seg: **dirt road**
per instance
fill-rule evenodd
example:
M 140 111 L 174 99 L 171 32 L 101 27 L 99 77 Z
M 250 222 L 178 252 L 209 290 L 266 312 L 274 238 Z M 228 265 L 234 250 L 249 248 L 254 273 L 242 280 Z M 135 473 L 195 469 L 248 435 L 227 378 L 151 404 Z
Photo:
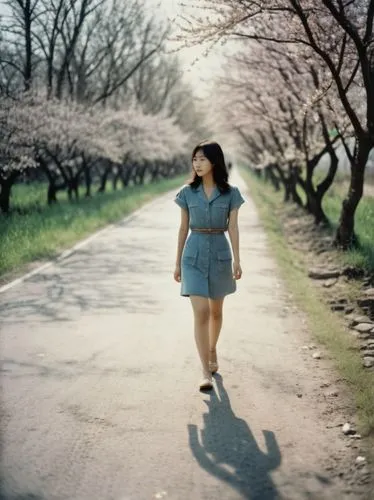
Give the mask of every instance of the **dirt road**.
M 295 310 L 277 274 L 276 265 L 269 255 L 265 235 L 241 179 L 236 176 L 232 181 L 241 187 L 247 201 L 240 214 L 243 278 L 238 284 L 238 292 L 227 298 L 222 336 L 219 346 L 220 373 L 215 380 L 215 390 L 210 394 L 201 394 L 197 388 L 200 374 L 192 333 L 192 317 L 188 299 L 179 296 L 179 286 L 172 279 L 179 211 L 170 193 L 143 209 L 134 217 L 112 227 L 65 259 L 0 294 L 2 381 L 1 431 L 2 435 L 2 500 L 144 500 L 148 499 L 187 500 L 362 499 L 350 470 L 360 450 L 347 447 L 348 438 L 343 436 L 339 427 L 349 417 L 341 400 L 322 395 L 336 379 L 326 359 L 316 360 L 302 347 L 312 343 L 305 328 L 302 315 Z

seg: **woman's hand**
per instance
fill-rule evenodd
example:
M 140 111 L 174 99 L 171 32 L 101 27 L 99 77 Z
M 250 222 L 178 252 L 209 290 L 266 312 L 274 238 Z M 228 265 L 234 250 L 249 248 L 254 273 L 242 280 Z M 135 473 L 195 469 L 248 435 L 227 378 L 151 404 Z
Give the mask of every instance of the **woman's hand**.
M 239 280 L 241 278 L 242 274 L 242 270 L 240 265 L 241 264 L 234 261 L 233 266 L 233 277 L 235 280 Z
M 180 281 L 181 283 L 181 267 L 180 265 L 176 265 L 174 273 L 174 280 L 179 283 Z

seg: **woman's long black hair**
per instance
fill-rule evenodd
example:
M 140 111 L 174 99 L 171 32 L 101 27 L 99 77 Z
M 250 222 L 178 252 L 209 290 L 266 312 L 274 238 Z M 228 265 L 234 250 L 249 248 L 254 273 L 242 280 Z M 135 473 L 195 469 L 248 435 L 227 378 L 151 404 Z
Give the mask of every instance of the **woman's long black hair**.
M 224 154 L 220 145 L 214 141 L 204 141 L 196 145 L 193 150 L 191 158 L 192 160 L 198 151 L 202 151 L 204 155 L 211 163 L 213 167 L 213 179 L 218 188 L 221 193 L 225 193 L 230 190 L 230 186 L 228 182 L 228 170 L 225 163 Z M 193 175 L 191 180 L 189 183 L 192 188 L 196 189 L 202 183 L 202 178 L 198 176 L 193 169 Z

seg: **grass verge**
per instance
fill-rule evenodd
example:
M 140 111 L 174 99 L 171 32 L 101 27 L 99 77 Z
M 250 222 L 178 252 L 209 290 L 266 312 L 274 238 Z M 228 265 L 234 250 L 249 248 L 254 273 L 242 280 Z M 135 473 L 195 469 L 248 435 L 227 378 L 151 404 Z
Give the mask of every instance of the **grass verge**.
M 0 217 L 0 277 L 3 281 L 7 281 L 8 275 L 23 266 L 31 262 L 55 257 L 60 252 L 95 231 L 110 223 L 115 222 L 164 192 L 181 186 L 185 180 L 185 176 L 179 176 L 173 179 L 160 181 L 142 186 L 136 186 L 121 190 L 100 194 L 96 194 L 91 198 L 83 198 L 79 201 L 70 203 L 66 199 L 62 199 L 57 205 L 50 207 L 45 206 L 45 186 L 17 186 L 12 200 L 14 206 L 24 209 L 31 208 L 28 212 L 20 214 L 16 211 L 7 216 Z
M 288 245 L 280 219 L 277 215 L 284 205 L 282 201 L 282 194 L 275 193 L 273 189 L 244 168 L 241 173 L 247 184 L 258 211 L 262 223 L 266 231 L 271 250 L 278 264 L 281 276 L 288 289 L 292 294 L 296 303 L 307 315 L 308 328 L 317 341 L 324 345 L 330 354 L 338 371 L 354 395 L 360 432 L 367 437 L 372 450 L 370 457 L 372 464 L 374 459 L 374 372 L 363 369 L 362 360 L 357 350 L 357 344 L 344 326 L 343 319 L 331 311 L 324 301 L 322 294 L 308 277 L 305 261 L 302 254 Z

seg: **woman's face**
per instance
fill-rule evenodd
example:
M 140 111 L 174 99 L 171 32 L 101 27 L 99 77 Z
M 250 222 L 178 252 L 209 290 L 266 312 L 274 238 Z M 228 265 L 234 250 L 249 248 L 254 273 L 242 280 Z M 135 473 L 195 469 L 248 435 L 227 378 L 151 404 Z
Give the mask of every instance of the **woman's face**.
M 212 171 L 213 167 L 213 166 L 209 160 L 205 156 L 203 150 L 198 150 L 192 160 L 192 165 L 194 170 L 199 177 L 202 177 Z

